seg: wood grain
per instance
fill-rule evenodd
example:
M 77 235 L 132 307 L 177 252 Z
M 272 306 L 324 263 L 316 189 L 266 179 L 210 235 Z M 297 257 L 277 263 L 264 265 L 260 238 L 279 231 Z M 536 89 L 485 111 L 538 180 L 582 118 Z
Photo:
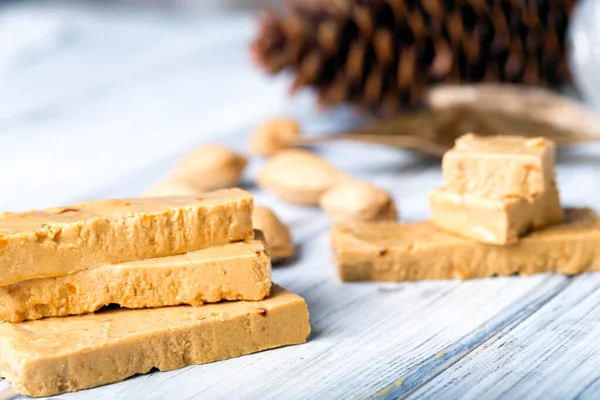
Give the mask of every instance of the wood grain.
M 460 394 L 461 398 L 477 399 L 484 395 L 488 398 L 522 398 L 532 396 L 542 398 L 598 398 L 598 370 L 592 366 L 600 366 L 600 349 L 596 339 L 600 332 L 600 276 L 596 274 L 585 274 L 571 280 L 566 288 L 545 304 L 532 316 L 523 320 L 520 324 L 510 324 L 501 329 L 495 336 L 458 362 L 429 384 L 414 393 L 417 398 L 435 398 L 440 395 L 452 397 Z
M 256 189 L 252 182 L 263 160 L 252 160 L 244 180 L 259 204 L 271 206 L 291 226 L 300 250 L 298 260 L 273 272 L 273 280 L 307 298 L 314 332 L 308 344 L 265 352 L 231 360 L 164 373 L 156 372 L 92 390 L 58 396 L 62 399 L 168 399 L 277 398 L 304 399 L 423 398 L 577 398 L 597 398 L 600 390 L 597 330 L 600 277 L 594 274 L 573 278 L 551 275 L 480 280 L 394 284 L 384 283 L 341 283 L 336 276 L 328 241 L 329 220 L 317 209 L 292 206 Z M 18 31 L 29 31 L 0 58 L 0 165 L 3 171 L 0 210 L 17 210 L 46 207 L 94 198 L 134 196 L 151 183 L 167 176 L 175 159 L 197 144 L 219 141 L 243 152 L 248 133 L 264 118 L 275 115 L 299 116 L 309 135 L 345 129 L 353 119 L 346 109 L 325 115 L 316 113 L 309 93 L 291 101 L 285 95 L 286 80 L 268 80 L 252 68 L 244 51 L 254 29 L 251 16 L 193 17 L 165 13 L 113 11 L 107 8 L 77 8 L 27 2 L 0 7 L 0 38 Z M 403 151 L 348 143 L 319 147 L 319 152 L 338 167 L 390 191 L 398 203 L 404 221 L 428 218 L 427 191 L 443 184 L 438 162 Z M 561 152 L 558 181 L 564 203 L 600 207 L 600 146 L 592 145 Z M 10 384 L 0 379 L 0 393 L 6 393 Z

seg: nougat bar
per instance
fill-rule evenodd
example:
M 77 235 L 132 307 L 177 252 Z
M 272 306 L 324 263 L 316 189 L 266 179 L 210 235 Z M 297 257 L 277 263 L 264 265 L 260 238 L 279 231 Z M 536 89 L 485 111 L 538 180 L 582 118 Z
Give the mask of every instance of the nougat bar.
M 253 235 L 251 220 L 253 205 L 252 194 L 239 189 L 227 189 L 205 194 L 197 197 L 103 200 L 81 203 L 70 206 L 16 213 L 5 212 L 0 214 L 0 286 L 35 278 L 59 276 L 81 270 L 105 265 L 179 254 L 229 242 L 251 239 Z
M 216 302 L 222 300 L 261 300 L 269 295 L 271 285 L 270 276 L 270 255 L 263 240 L 250 240 L 217 246 L 179 255 L 105 266 L 77 272 L 59 277 L 39 278 L 0 287 L 0 321 L 18 322 L 54 316 L 62 316 L 92 312 L 110 304 L 116 304 L 128 308 L 157 307 L 184 304 L 201 305 L 205 302 Z
M 503 245 L 514 243 L 518 241 L 519 237 L 534 229 L 539 229 L 563 222 L 563 210 L 561 206 L 558 191 L 555 186 L 551 186 L 547 191 L 539 195 L 534 200 L 516 196 L 507 196 L 501 199 L 490 199 L 467 194 L 462 195 L 454 193 L 446 189 L 436 189 L 430 193 L 430 202 L 433 222 L 441 229 L 484 243 Z
M 468 134 L 457 139 L 455 146 L 444 155 L 442 165 L 443 173 L 447 188 L 454 192 L 461 194 L 471 194 L 491 198 L 500 198 L 506 195 L 514 195 L 529 197 L 541 194 L 551 187 L 555 176 L 554 170 L 556 149 L 554 143 L 543 138 L 530 138 L 515 136 L 490 136 L 486 137 Z
M 83 389 L 120 381 L 134 375 L 147 373 L 153 368 L 164 371 L 231 358 L 280 346 L 298 344 L 306 341 L 310 331 L 308 310 L 304 298 L 274 285 L 271 297 L 260 301 L 226 302 L 199 307 L 183 306 L 130 310 L 124 309 L 100 312 L 78 316 L 51 318 L 14 324 L 0 323 L 0 375 L 10 381 L 15 392 L 32 396 L 46 396 Z
M 431 221 L 411 223 L 376 222 L 333 226 L 331 232 L 332 247 L 339 267 L 339 277 L 345 281 L 373 280 L 378 281 L 407 281 L 449 279 L 465 279 L 516 274 L 528 275 L 537 273 L 554 272 L 570 275 L 590 271 L 600 270 L 600 220 L 597 214 L 589 209 L 566 209 L 566 221 L 562 224 L 534 232 L 512 245 L 502 246 L 483 244 L 438 230 Z

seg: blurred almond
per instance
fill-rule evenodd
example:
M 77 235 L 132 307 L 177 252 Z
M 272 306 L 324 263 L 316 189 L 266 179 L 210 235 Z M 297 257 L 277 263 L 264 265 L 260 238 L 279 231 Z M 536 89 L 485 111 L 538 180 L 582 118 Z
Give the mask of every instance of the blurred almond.
M 385 191 L 367 182 L 355 180 L 347 180 L 334 186 L 324 193 L 320 200 L 320 205 L 327 215 L 336 223 L 349 223 L 359 221 L 395 221 L 398 217 L 398 212 L 393 198 Z
M 191 186 L 200 191 L 209 191 L 219 189 L 239 186 L 242 174 L 247 164 L 247 159 L 243 156 L 221 145 L 214 144 L 200 147 L 194 150 L 183 157 L 175 167 L 173 174 L 174 180 L 186 183 Z
M 325 191 L 346 178 L 345 174 L 323 159 L 316 155 L 305 150 L 293 149 L 288 149 L 280 152 L 268 159 L 264 167 L 258 176 L 257 182 L 260 187 L 273 193 L 280 198 L 291 203 L 301 205 L 318 205 L 320 197 Z
M 190 196 L 194 196 L 200 194 L 201 192 L 193 187 L 187 184 L 187 183 L 170 180 L 163 180 L 165 181 L 160 181 L 154 184 L 141 194 L 141 197 L 167 197 Z
M 269 248 L 272 261 L 275 262 L 295 256 L 295 247 L 292 241 L 289 228 L 279 220 L 277 216 L 269 208 L 261 206 L 255 206 L 252 218 L 253 228 L 262 231 Z
M 252 153 L 261 156 L 270 156 L 283 149 L 292 146 L 295 141 L 298 137 L 300 133 L 300 128 L 298 122 L 292 119 L 286 118 L 277 118 L 268 121 L 263 124 L 254 132 L 250 138 L 249 146 Z

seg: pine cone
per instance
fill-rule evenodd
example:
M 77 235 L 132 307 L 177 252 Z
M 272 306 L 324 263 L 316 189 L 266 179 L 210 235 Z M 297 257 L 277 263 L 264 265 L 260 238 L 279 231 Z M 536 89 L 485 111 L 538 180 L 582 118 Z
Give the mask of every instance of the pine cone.
M 287 15 L 280 15 L 268 10 L 260 21 L 259 35 L 252 46 L 252 54 L 256 63 L 272 75 L 288 68 L 295 74 L 292 92 L 302 87 L 312 87 L 316 90 L 319 104 L 327 107 L 346 102 L 372 111 L 388 113 L 420 105 L 429 86 L 440 83 L 506 82 L 550 86 L 564 83 L 570 80 L 565 48 L 567 28 L 575 0 L 305 0 L 290 2 Z

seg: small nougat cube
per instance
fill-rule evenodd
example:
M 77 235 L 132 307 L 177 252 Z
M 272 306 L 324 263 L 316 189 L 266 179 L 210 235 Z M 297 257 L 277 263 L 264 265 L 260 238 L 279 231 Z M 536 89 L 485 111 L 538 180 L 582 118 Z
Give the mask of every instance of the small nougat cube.
M 563 211 L 560 204 L 559 193 L 555 186 L 551 186 L 547 191 L 533 199 L 528 199 L 517 196 L 507 196 L 501 199 L 491 199 L 467 194 L 461 195 L 446 189 L 436 189 L 430 195 L 430 201 L 433 217 L 433 221 L 437 227 L 448 232 L 457 234 L 484 243 L 503 245 L 515 243 L 523 235 L 530 231 L 561 223 L 563 219 Z
M 530 138 L 515 136 L 499 136 L 483 137 L 468 133 L 457 140 L 454 147 L 444 155 L 442 167 L 447 189 L 460 194 L 470 194 L 490 198 L 498 199 L 508 195 L 516 195 L 526 197 L 537 196 L 550 188 L 555 177 L 554 170 L 556 148 L 554 143 L 543 138 Z

